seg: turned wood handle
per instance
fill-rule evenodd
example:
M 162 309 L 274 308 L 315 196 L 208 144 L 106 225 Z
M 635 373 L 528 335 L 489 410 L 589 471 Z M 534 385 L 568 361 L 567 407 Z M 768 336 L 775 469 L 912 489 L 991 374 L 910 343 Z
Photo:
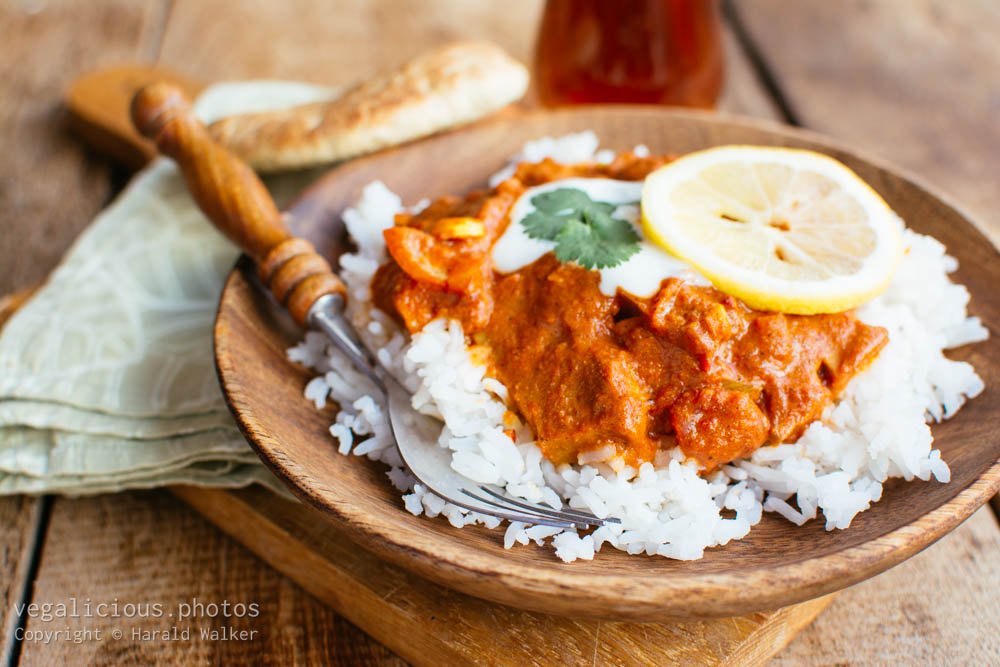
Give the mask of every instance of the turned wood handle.
M 160 153 L 176 160 L 195 201 L 212 223 L 255 261 L 261 277 L 300 326 L 304 326 L 309 308 L 322 296 L 329 294 L 346 295 L 346 289 L 327 262 L 307 240 L 292 235 L 266 188 L 251 168 L 211 138 L 202 122 L 195 117 L 185 96 L 177 87 L 164 83 L 155 83 L 138 90 L 131 103 L 132 121 L 140 133 L 154 141 Z

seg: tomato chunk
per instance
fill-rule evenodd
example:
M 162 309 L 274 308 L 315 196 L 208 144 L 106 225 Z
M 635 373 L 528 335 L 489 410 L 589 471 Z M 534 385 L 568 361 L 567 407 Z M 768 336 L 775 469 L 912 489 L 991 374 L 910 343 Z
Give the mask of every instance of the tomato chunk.
M 415 227 L 396 226 L 383 231 L 388 251 L 403 271 L 415 280 L 438 286 L 446 286 L 448 274 L 442 254 L 437 246 L 438 242 L 433 236 Z

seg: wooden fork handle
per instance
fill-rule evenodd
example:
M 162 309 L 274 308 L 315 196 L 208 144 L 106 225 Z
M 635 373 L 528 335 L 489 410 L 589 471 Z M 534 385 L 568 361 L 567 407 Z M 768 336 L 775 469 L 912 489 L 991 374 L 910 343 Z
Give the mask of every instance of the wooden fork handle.
M 176 160 L 194 200 L 213 224 L 256 262 L 261 278 L 300 326 L 304 327 L 309 309 L 322 296 L 336 293 L 346 298 L 346 288 L 325 260 L 308 241 L 292 235 L 266 188 L 251 168 L 211 138 L 202 122 L 194 116 L 190 104 L 181 90 L 167 83 L 155 83 L 140 89 L 133 98 L 131 106 L 132 121 L 140 133 L 154 141 L 160 153 Z

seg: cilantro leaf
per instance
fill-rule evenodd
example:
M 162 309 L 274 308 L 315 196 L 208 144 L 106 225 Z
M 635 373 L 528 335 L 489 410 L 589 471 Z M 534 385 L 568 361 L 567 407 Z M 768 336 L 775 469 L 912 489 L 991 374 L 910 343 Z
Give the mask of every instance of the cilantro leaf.
M 597 269 L 613 267 L 628 259 L 639 250 L 638 244 L 633 242 L 624 242 L 608 241 L 593 227 L 573 219 L 565 225 L 556 240 L 558 244 L 554 251 L 557 258 L 564 262 L 574 261 L 588 269 Z
M 589 196 L 584 192 L 576 188 L 561 188 L 541 193 L 532 197 L 531 202 L 539 211 L 552 214 L 557 214 L 578 211 L 587 207 L 593 203 Z
M 521 221 L 529 238 L 556 241 L 554 252 L 557 258 L 564 262 L 576 262 L 588 269 L 613 267 L 625 261 L 638 251 L 640 238 L 628 221 L 613 217 L 617 205 L 593 200 L 584 191 L 574 188 L 560 188 L 535 195 L 530 202 L 537 208 Z
M 554 215 L 536 210 L 523 218 L 521 222 L 525 229 L 526 234 L 531 238 L 545 240 L 554 240 L 567 221 L 571 218 L 568 216 Z
M 619 244 L 638 243 L 641 239 L 628 221 L 612 217 L 610 214 L 595 210 L 584 211 L 584 219 L 597 233 L 600 238 L 606 242 Z

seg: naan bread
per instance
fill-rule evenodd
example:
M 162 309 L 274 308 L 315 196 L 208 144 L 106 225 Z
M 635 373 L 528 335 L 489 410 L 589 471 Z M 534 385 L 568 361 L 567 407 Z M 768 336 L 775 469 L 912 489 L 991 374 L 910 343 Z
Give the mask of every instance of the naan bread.
M 528 87 L 529 75 L 525 67 L 492 44 L 481 42 L 465 42 L 446 46 L 421 56 L 390 73 L 378 76 L 350 90 L 336 100 L 308 104 L 281 111 L 236 115 L 214 122 L 209 129 L 215 138 L 260 171 L 298 169 L 345 159 L 411 140 L 478 119 L 520 98 Z

